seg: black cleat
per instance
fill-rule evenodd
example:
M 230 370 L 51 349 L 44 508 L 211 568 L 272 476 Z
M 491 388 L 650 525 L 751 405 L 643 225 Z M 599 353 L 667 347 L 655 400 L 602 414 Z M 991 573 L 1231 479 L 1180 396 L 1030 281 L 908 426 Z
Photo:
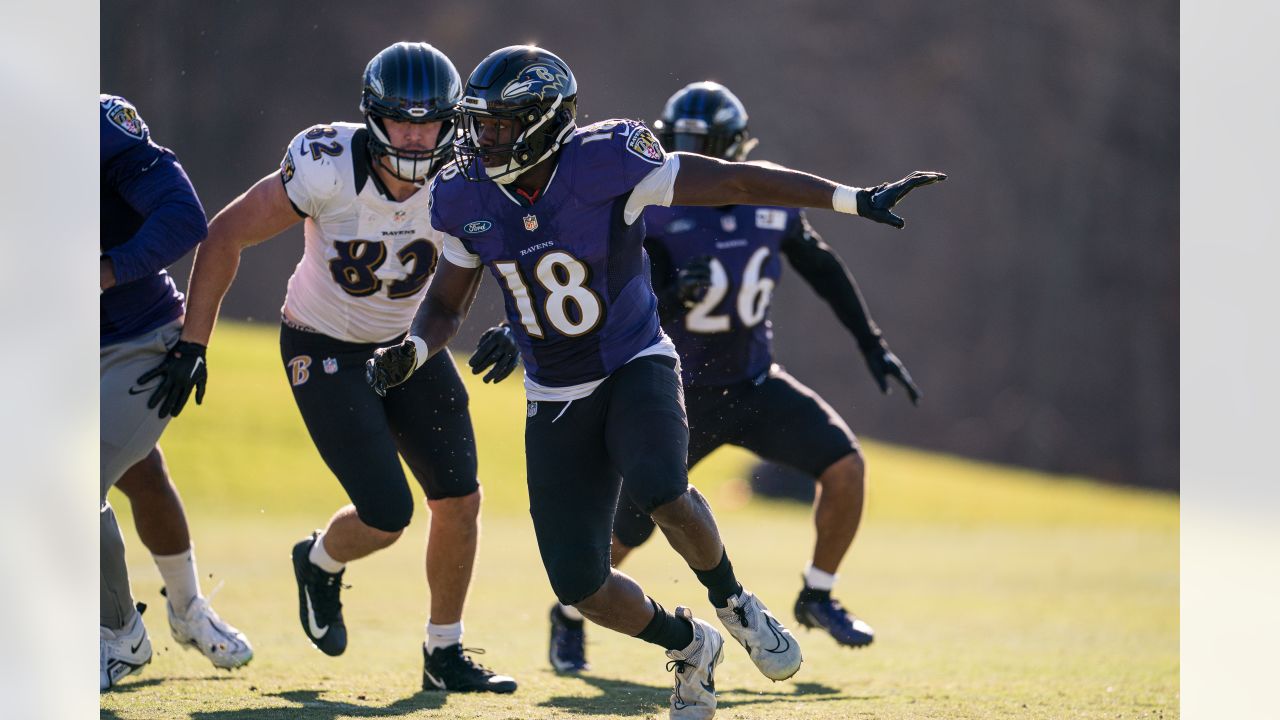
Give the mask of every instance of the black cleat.
M 585 643 L 584 620 L 571 620 L 561 612 L 559 604 L 552 606 L 550 614 L 550 625 L 549 658 L 551 664 L 556 671 L 562 673 L 575 673 L 588 670 L 590 667 L 585 657 Z
M 839 601 L 831 598 L 829 592 L 814 590 L 806 588 L 801 593 L 795 605 L 795 615 L 799 624 L 807 628 L 820 628 L 832 636 L 839 644 L 850 647 L 863 647 L 871 644 L 874 640 L 874 630 L 866 623 L 845 610 Z
M 298 587 L 299 617 L 305 634 L 318 649 L 330 656 L 338 656 L 344 652 L 347 644 L 347 634 L 343 618 L 340 598 L 341 582 L 344 571 L 334 574 L 327 573 L 309 561 L 309 553 L 319 534 L 318 530 L 309 537 L 295 544 L 292 551 L 292 560 Z
M 513 693 L 518 685 L 513 678 L 505 675 L 499 675 L 481 665 L 475 663 L 466 653 L 483 654 L 483 649 L 464 649 L 460 643 L 440 648 L 429 654 L 424 644 L 423 648 L 424 660 L 423 689 L 430 691 Z

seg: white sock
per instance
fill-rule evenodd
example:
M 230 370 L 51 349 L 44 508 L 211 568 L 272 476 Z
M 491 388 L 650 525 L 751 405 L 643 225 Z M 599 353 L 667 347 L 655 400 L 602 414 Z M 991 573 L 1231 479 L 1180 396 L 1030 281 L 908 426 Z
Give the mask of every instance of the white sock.
M 804 572 L 804 581 L 807 587 L 814 590 L 831 591 L 837 579 L 837 575 L 825 572 L 815 567 L 810 563 Z
M 583 621 L 584 617 L 575 607 L 563 604 L 558 604 L 561 613 L 567 618 L 574 621 L 579 622 Z
M 321 533 L 312 547 L 309 553 L 309 561 L 326 572 L 331 574 L 335 574 L 343 570 L 345 564 L 334 559 L 328 554 L 323 545 L 324 533 Z
M 187 551 L 172 555 L 153 555 L 153 559 L 162 577 L 168 602 L 173 609 L 180 615 L 185 612 L 193 599 L 200 595 L 200 589 L 193 549 L 189 547 Z
M 428 653 L 432 653 L 438 648 L 446 647 L 461 643 L 463 632 L 463 621 L 450 624 L 436 624 L 428 622 L 426 626 L 426 646 Z

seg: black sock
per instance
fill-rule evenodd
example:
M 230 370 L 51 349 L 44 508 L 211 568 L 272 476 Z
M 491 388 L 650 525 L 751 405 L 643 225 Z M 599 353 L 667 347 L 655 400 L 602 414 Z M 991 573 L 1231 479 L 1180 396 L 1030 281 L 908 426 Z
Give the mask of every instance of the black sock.
M 800 602 L 810 602 L 815 601 L 822 602 L 830 599 L 830 590 L 822 590 L 811 588 L 806 583 L 798 598 Z
M 708 570 L 701 570 L 693 569 L 698 579 L 708 590 L 708 596 L 714 607 L 719 608 L 727 607 L 729 598 L 741 592 L 743 588 L 736 578 L 734 574 L 732 565 L 727 556 L 727 551 L 722 551 L 722 556 L 717 566 Z
M 656 601 L 651 598 L 647 598 L 654 609 L 654 616 L 647 625 L 636 637 L 647 642 L 655 644 L 670 650 L 680 650 L 690 645 L 693 640 L 693 629 L 691 623 L 668 612 Z

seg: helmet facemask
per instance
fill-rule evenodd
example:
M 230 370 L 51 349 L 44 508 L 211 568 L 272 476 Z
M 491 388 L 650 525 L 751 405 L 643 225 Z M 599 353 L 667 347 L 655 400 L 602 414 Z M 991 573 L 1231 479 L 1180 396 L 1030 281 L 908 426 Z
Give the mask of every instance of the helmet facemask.
M 365 114 L 369 150 L 374 159 L 398 179 L 419 184 L 424 183 L 452 159 L 456 126 L 456 114 L 452 111 L 430 114 L 423 108 L 414 107 L 392 114 L 371 110 Z M 393 146 L 384 121 L 389 119 L 418 123 L 440 121 L 441 125 L 434 148 L 428 150 L 415 150 Z

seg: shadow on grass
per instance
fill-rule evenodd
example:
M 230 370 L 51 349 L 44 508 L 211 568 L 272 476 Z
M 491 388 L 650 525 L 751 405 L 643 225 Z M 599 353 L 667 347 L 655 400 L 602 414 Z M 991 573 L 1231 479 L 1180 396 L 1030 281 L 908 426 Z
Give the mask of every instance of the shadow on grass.
M 420 692 L 412 696 L 400 699 L 384 706 L 375 706 L 325 700 L 320 697 L 322 690 L 293 690 L 274 693 L 263 693 L 264 698 L 280 698 L 294 704 L 290 707 L 270 708 L 250 708 L 191 712 L 190 720 L 295 720 L 301 716 L 310 720 L 333 720 L 339 717 L 372 718 L 390 718 L 402 716 L 424 710 L 441 708 L 445 703 L 448 694 L 440 692 Z
M 671 689 L 669 685 L 656 686 L 630 681 L 583 675 L 577 678 L 589 686 L 599 689 L 602 694 L 590 697 L 574 696 L 556 696 L 538 704 L 543 707 L 555 708 L 569 713 L 587 715 L 607 714 L 629 716 L 663 715 L 668 705 Z M 848 700 L 870 700 L 871 696 L 853 696 L 842 693 L 837 689 L 820 683 L 803 682 L 778 686 L 780 691 L 759 692 L 743 690 L 722 689 L 717 693 L 718 709 L 722 709 L 769 703 L 783 703 L 803 699 L 806 703 Z

